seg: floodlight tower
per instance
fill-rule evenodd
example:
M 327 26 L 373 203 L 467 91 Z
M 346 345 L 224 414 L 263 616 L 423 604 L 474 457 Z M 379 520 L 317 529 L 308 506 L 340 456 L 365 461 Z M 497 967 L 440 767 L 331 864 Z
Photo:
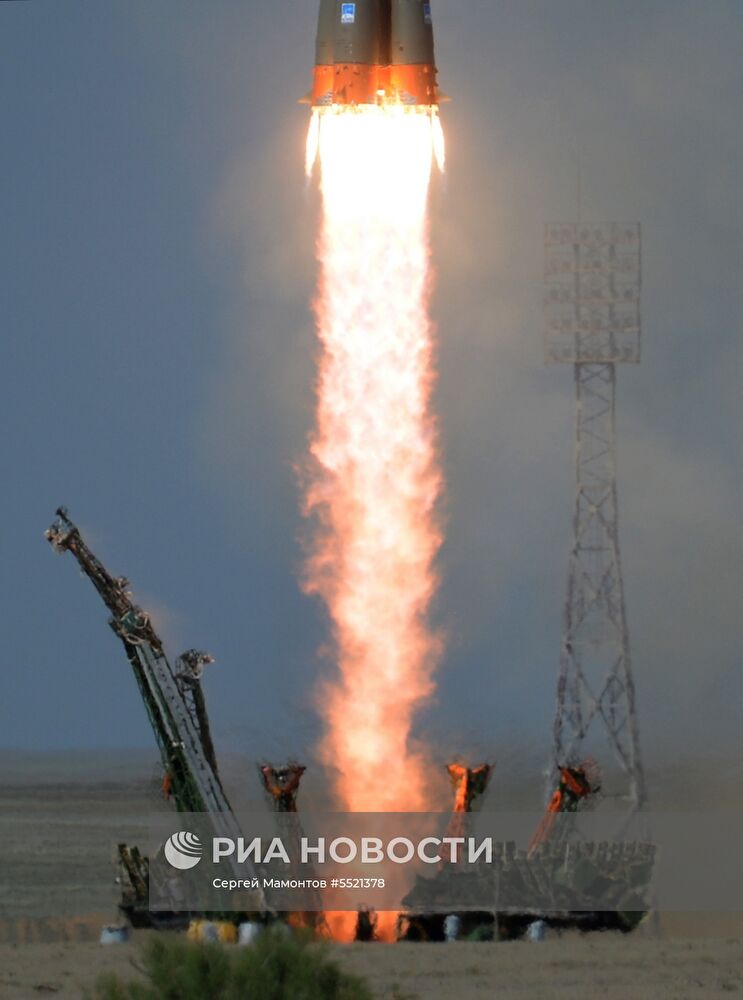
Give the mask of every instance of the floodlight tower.
M 545 236 L 546 327 L 546 362 L 573 364 L 577 403 L 576 432 L 576 498 L 559 671 L 551 778 L 557 770 L 593 753 L 600 757 L 610 750 L 620 767 L 620 781 L 614 785 L 607 773 L 606 794 L 620 800 L 632 814 L 644 804 L 645 795 L 619 546 L 617 505 L 615 401 L 617 365 L 640 362 L 641 233 L 639 224 L 548 224 Z

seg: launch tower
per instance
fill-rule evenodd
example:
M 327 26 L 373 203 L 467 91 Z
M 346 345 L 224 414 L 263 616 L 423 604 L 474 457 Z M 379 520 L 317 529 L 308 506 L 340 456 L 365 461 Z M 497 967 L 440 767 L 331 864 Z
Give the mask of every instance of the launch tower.
M 617 365 L 640 362 L 641 233 L 639 224 L 581 223 L 547 225 L 545 239 L 546 330 L 546 362 L 573 365 L 577 405 L 576 432 L 576 497 L 561 650 L 552 760 L 550 766 L 550 789 L 559 770 L 587 753 L 606 756 L 607 745 L 621 769 L 619 782 L 606 782 L 604 793 L 619 800 L 632 814 L 644 804 L 645 795 L 618 535 L 615 404 Z

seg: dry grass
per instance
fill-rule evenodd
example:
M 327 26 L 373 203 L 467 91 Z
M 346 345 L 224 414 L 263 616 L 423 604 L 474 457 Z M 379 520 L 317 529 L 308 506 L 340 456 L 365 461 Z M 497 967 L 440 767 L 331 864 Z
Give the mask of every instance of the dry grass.
M 371 945 L 337 946 L 331 950 L 346 971 L 368 978 L 376 1000 L 621 1000 L 712 1000 L 743 995 L 743 938 L 683 939 L 606 935 L 585 936 L 569 935 L 539 944 Z M 0 996 L 5 1000 L 35 1000 L 42 996 L 79 1000 L 85 988 L 91 989 L 102 971 L 110 971 L 131 979 L 138 949 L 137 941 L 133 945 L 105 947 L 71 943 L 0 946 Z

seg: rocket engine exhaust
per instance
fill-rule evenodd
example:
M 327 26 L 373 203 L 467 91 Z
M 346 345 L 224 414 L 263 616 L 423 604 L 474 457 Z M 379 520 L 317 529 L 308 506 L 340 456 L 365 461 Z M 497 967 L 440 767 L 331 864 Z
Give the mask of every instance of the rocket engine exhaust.
M 433 161 L 443 164 L 443 137 L 439 120 L 430 5 L 412 0 L 371 0 L 352 4 L 321 2 L 312 115 L 307 144 L 307 173 L 319 158 L 322 220 L 318 246 L 320 273 L 315 309 L 321 351 L 318 363 L 316 424 L 311 439 L 305 510 L 317 525 L 305 572 L 305 589 L 322 597 L 332 625 L 337 674 L 326 682 L 319 701 L 326 728 L 319 755 L 334 775 L 337 806 L 348 811 L 418 811 L 428 807 L 423 762 L 410 743 L 414 713 L 431 694 L 442 641 L 427 621 L 438 582 L 434 563 L 443 538 L 436 511 L 443 485 L 437 454 L 437 430 L 430 399 L 435 376 L 428 299 L 431 281 L 428 233 L 428 195 Z
M 444 99 L 438 89 L 435 59 L 431 4 L 420 0 L 367 0 L 355 3 L 344 3 L 337 0 L 321 0 L 319 14 L 313 87 L 303 101 L 312 105 L 313 111 L 307 145 L 306 174 L 311 175 L 319 150 L 322 118 L 326 115 L 346 112 L 351 109 L 368 114 L 370 108 L 377 107 L 422 114 L 429 118 L 431 124 L 434 156 L 441 172 L 445 170 L 445 143 L 438 112 L 439 102 Z

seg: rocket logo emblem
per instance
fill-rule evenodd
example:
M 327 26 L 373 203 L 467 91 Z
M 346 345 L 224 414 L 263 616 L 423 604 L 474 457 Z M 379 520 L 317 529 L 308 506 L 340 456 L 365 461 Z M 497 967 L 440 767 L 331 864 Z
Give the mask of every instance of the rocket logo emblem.
M 341 24 L 354 24 L 356 15 L 356 3 L 343 3 L 341 6 Z

